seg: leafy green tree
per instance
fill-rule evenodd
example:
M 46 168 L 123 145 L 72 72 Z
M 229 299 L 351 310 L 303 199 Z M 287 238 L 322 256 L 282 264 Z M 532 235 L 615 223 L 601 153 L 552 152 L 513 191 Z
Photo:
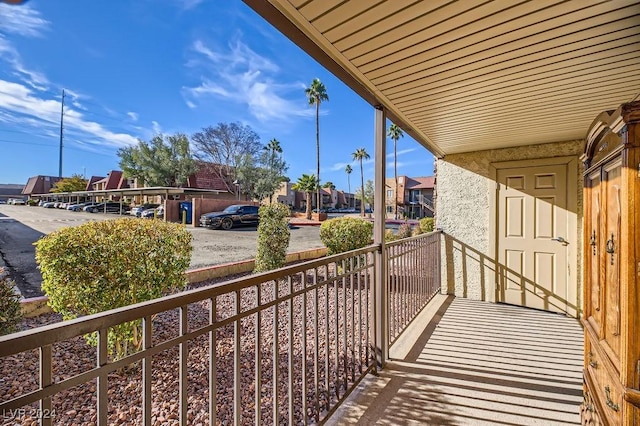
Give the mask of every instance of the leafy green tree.
M 274 156 L 273 152 L 269 150 L 263 150 L 258 155 L 254 156 L 247 154 L 243 155 L 238 159 L 235 174 L 236 178 L 241 182 L 242 188 L 242 192 L 252 199 L 262 200 L 268 198 L 271 200 L 273 195 L 280 185 L 288 168 L 287 164 L 282 157 L 278 155 Z
M 372 180 L 367 180 L 364 184 L 364 191 L 363 187 L 357 188 L 355 198 L 361 201 L 361 205 L 368 204 L 373 207 L 375 194 L 374 189 L 374 184 Z
M 351 166 L 349 165 L 347 165 L 345 169 L 346 174 L 347 172 L 348 182 L 348 190 L 349 194 L 351 193 L 350 184 L 350 174 L 351 174 L 353 170 Z M 349 204 L 349 208 L 351 207 Z
M 78 174 L 74 174 L 69 178 L 64 178 L 56 182 L 50 192 L 56 193 L 71 192 L 78 191 L 82 191 L 86 190 L 87 180 L 82 176 Z
M 360 148 L 353 152 L 352 155 L 353 159 L 360 162 L 361 180 L 362 184 L 361 188 L 362 192 L 361 201 L 362 199 L 361 206 L 361 216 L 364 216 L 364 208 L 365 192 L 365 188 L 363 170 L 363 161 L 370 158 L 370 155 L 366 152 L 365 148 Z
M 391 124 L 387 134 L 394 142 L 394 177 L 395 187 L 394 192 L 395 196 L 394 209 L 394 219 L 398 219 L 398 186 L 397 163 L 397 142 L 404 134 L 401 128 L 394 124 Z
M 307 89 L 304 90 L 307 97 L 309 105 L 311 106 L 315 105 L 316 109 L 316 145 L 317 167 L 317 171 L 316 175 L 318 184 L 320 181 L 320 150 L 319 127 L 319 108 L 321 103 L 329 100 L 324 84 L 317 78 L 315 78 Z M 322 207 L 322 201 L 320 188 L 319 184 L 317 190 L 318 212 Z
M 292 185 L 292 189 L 306 193 L 306 218 L 311 220 L 312 202 L 312 195 L 314 191 L 318 189 L 318 181 L 315 175 L 311 175 L 303 174 L 297 181 L 296 183 Z
M 189 139 L 183 134 L 177 133 L 169 136 L 160 134 L 156 135 L 148 142 L 139 139 L 138 145 L 119 149 L 117 154 L 120 158 L 120 166 L 126 176 L 142 180 L 146 186 L 179 186 L 185 184 L 189 176 L 197 171 L 197 165 L 191 154 Z
M 190 136 L 194 147 L 194 154 L 196 158 L 209 164 L 208 172 L 224 184 L 226 189 L 234 195 L 239 195 L 238 191 L 246 190 L 246 185 L 237 186 L 233 181 L 240 180 L 236 174 L 236 169 L 240 161 L 244 161 L 247 155 L 253 157 L 263 148 L 258 135 L 250 126 L 235 122 L 233 123 L 220 123 L 215 127 L 207 127 Z

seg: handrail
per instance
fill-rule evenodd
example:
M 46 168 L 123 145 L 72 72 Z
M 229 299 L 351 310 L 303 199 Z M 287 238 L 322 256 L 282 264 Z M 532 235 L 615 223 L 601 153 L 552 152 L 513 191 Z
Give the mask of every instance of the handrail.
M 98 313 L 4 336 L 0 336 L 0 357 L 11 355 L 55 343 L 55 342 L 83 335 L 126 322 L 133 321 L 158 312 L 162 312 L 229 292 L 236 291 L 285 276 L 297 273 L 323 265 L 329 262 L 337 262 L 345 259 L 379 250 L 380 244 L 373 244 L 363 248 L 301 263 L 276 270 L 238 278 L 210 286 L 181 292 L 156 299 Z M 55 329 L 55 334 L 51 333 Z

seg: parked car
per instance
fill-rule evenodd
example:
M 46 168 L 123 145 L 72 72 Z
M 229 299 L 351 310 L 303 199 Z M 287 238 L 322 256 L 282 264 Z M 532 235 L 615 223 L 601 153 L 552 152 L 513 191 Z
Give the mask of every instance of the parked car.
M 91 206 L 99 204 L 95 202 L 85 202 L 83 203 L 75 204 L 71 204 L 67 206 L 67 210 L 74 211 L 74 212 L 83 211 L 84 207 Z
M 106 204 L 106 213 L 124 213 L 129 210 L 127 205 L 123 204 L 121 209 L 120 203 L 116 202 L 107 202 L 107 203 L 99 203 L 94 205 L 88 206 L 83 208 L 83 210 L 91 213 L 98 213 L 105 212 L 105 204 Z
M 142 212 L 146 210 L 153 209 L 159 207 L 159 204 L 155 204 L 147 203 L 139 206 L 133 207 L 129 212 L 130 215 L 138 217 L 141 217 Z
M 46 202 L 42 204 L 42 207 L 45 208 L 54 208 L 55 206 L 55 202 Z
M 257 226 L 259 222 L 258 206 L 250 205 L 231 205 L 222 211 L 203 214 L 200 218 L 200 226 L 207 227 L 213 229 L 218 229 L 218 228 L 226 230 L 233 228 L 235 226 Z
M 141 218 L 145 218 L 149 219 L 158 218 L 160 219 L 164 217 L 164 208 L 160 205 L 159 207 L 147 209 L 142 211 L 140 215 Z
M 24 199 L 20 198 L 11 198 L 8 200 L 8 204 L 13 205 L 25 205 L 26 203 Z

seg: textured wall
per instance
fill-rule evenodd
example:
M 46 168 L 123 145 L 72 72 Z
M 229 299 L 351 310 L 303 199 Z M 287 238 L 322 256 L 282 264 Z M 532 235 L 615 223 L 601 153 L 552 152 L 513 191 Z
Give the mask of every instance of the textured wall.
M 496 184 L 491 177 L 491 164 L 499 162 L 569 156 L 580 157 L 584 141 L 565 142 L 449 155 L 437 161 L 437 183 L 436 226 L 444 231 L 446 235 L 444 253 L 448 266 L 443 268 L 443 292 L 473 299 L 495 301 L 494 287 L 495 279 L 494 253 L 489 253 L 491 245 L 490 236 L 491 221 L 495 221 L 495 215 L 490 206 L 492 192 L 495 193 Z M 581 247 L 582 225 L 582 164 L 578 161 L 578 172 L 575 178 L 578 183 L 578 203 L 576 207 L 578 228 L 578 247 Z M 577 258 L 582 258 L 580 249 Z M 582 279 L 578 276 L 579 286 Z

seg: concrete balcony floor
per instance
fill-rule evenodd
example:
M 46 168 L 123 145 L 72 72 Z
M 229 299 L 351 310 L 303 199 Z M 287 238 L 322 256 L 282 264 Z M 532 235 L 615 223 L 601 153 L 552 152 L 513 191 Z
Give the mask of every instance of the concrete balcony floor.
M 378 376 L 368 375 L 346 402 L 330 419 L 329 424 L 445 425 L 560 425 L 580 424 L 579 407 L 582 400 L 582 377 L 583 344 L 582 329 L 577 320 L 555 314 L 517 307 L 438 295 L 415 321 L 411 328 L 394 346 L 390 354 L 391 360 Z

